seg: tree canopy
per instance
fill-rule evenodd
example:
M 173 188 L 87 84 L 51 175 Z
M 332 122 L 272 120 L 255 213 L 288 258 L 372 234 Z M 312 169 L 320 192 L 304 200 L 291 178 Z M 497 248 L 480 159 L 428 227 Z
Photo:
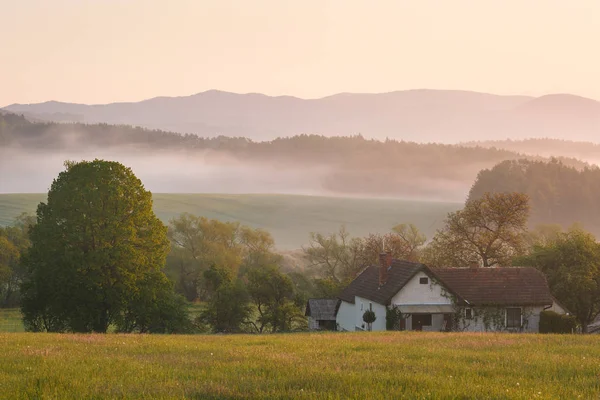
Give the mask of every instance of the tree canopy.
M 530 199 L 531 213 L 529 222 L 532 227 L 540 224 L 560 224 L 564 229 L 577 222 L 582 223 L 584 227 L 596 235 L 600 234 L 600 169 L 596 167 L 591 167 L 580 169 L 573 168 L 557 160 L 548 162 L 525 160 L 506 160 L 489 169 L 484 169 L 479 173 L 475 182 L 470 191 L 468 199 L 473 200 L 479 199 L 486 193 L 518 192 L 528 195 Z
M 472 262 L 485 267 L 510 265 L 512 258 L 521 254 L 525 248 L 525 236 L 527 228 L 527 220 L 529 212 L 528 196 L 520 193 L 486 193 L 480 198 L 467 201 L 463 209 L 449 214 L 445 222 L 445 227 L 438 231 L 426 249 L 424 259 L 426 263 L 434 266 L 457 267 L 464 267 Z
M 546 276 L 553 295 L 571 312 L 575 314 L 585 333 L 587 326 L 600 312 L 600 246 L 593 235 L 576 227 L 568 231 L 555 234 L 553 238 L 535 245 L 527 255 L 515 260 L 515 264 L 533 266 L 541 270 Z
M 37 211 L 37 224 L 31 228 L 31 246 L 23 258 L 26 274 L 22 287 L 22 309 L 26 326 L 29 330 L 91 332 L 106 332 L 110 325 L 131 326 L 130 319 L 140 317 L 134 312 L 154 303 L 170 290 L 170 285 L 162 270 L 169 248 L 167 229 L 152 212 L 152 196 L 130 169 L 117 162 L 95 160 L 65 163 L 66 169 L 52 182 L 47 202 L 39 205 Z

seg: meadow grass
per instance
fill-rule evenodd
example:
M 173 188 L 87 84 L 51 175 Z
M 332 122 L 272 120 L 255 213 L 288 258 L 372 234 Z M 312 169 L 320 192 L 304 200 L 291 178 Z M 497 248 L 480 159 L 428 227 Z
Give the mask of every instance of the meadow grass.
M 347 399 L 595 399 L 600 395 L 600 337 L 593 335 L 562 335 L 384 332 L 379 333 L 314 333 L 278 335 L 206 335 L 186 336 L 39 334 L 22 333 L 0 334 L 0 396 L 7 399 L 32 398 L 126 398 L 131 399 L 154 398 L 235 399 L 271 398 L 276 399 Z
M 8 309 L 0 308 L 0 333 L 5 332 L 24 332 L 24 328 L 22 320 L 22 316 L 20 310 L 17 308 L 10 308 Z
M 185 212 L 225 221 L 238 221 L 251 227 L 265 229 L 273 235 L 278 249 L 285 250 L 297 249 L 308 242 L 310 232 L 331 233 L 336 232 L 343 223 L 351 234 L 357 236 L 364 236 L 370 233 L 385 233 L 398 223 L 413 223 L 431 239 L 436 229 L 440 228 L 447 213 L 463 207 L 458 203 L 388 199 L 375 199 L 285 195 L 269 195 L 251 194 L 247 195 L 207 194 L 153 194 L 154 209 L 158 217 L 167 223 L 171 219 Z M 46 194 L 0 194 L 0 225 L 8 225 L 22 212 L 35 213 L 38 202 L 45 201 Z

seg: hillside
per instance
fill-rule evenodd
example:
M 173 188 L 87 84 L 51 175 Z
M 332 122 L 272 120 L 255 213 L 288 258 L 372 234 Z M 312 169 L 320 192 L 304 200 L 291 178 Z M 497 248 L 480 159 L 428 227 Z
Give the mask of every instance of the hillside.
M 0 387 L 5 398 L 47 398 L 208 399 L 415 399 L 592 399 L 598 396 L 598 365 L 600 361 L 600 338 L 596 335 L 485 334 L 414 332 L 357 333 L 333 333 L 258 335 L 211 335 L 199 336 L 165 335 L 0 334 Z
M 285 250 L 296 249 L 307 243 L 310 232 L 336 232 L 343 223 L 353 235 L 361 236 L 377 232 L 388 232 L 397 223 L 412 222 L 429 237 L 440 227 L 446 214 L 461 207 L 460 203 L 425 202 L 377 199 L 362 199 L 280 195 L 222 195 L 200 194 L 154 194 L 154 209 L 158 216 L 166 223 L 172 218 L 186 212 L 226 221 L 239 221 L 243 224 L 268 230 L 274 237 L 278 249 Z M 10 224 L 13 219 L 22 212 L 34 213 L 38 203 L 45 200 L 45 194 L 0 194 L 0 225 Z
M 0 182 L 0 193 L 26 193 L 45 192 L 55 176 L 61 171 L 63 160 L 101 158 L 119 161 L 131 167 L 152 192 L 187 193 L 277 193 L 366 197 L 388 197 L 462 202 L 478 172 L 505 160 L 525 158 L 516 151 L 487 148 L 389 140 L 384 141 L 368 140 L 361 136 L 331 137 L 302 135 L 262 142 L 230 137 L 203 138 L 193 135 L 183 135 L 128 126 L 44 123 L 34 123 L 18 115 L 0 115 L 0 170 L 8 171 Z M 583 168 L 586 164 L 574 159 L 561 159 L 565 164 Z M 540 156 L 529 156 L 528 159 L 541 160 Z
M 327 136 L 346 136 L 360 133 L 369 138 L 390 138 L 409 141 L 451 143 L 476 140 L 520 139 L 534 137 L 562 138 L 567 135 L 572 139 L 598 142 L 597 136 L 600 128 L 600 102 L 565 94 L 559 94 L 535 98 L 524 96 L 501 96 L 467 91 L 413 90 L 375 94 L 343 93 L 318 99 L 304 99 L 288 96 L 273 97 L 260 94 L 239 94 L 212 90 L 193 95 L 180 97 L 159 97 L 138 102 L 91 105 L 64 103 L 53 101 L 36 104 L 14 104 L 4 108 L 9 111 L 25 114 L 34 118 L 51 121 L 120 124 L 126 124 L 209 137 L 223 136 L 244 137 L 260 141 L 301 134 L 319 134 Z

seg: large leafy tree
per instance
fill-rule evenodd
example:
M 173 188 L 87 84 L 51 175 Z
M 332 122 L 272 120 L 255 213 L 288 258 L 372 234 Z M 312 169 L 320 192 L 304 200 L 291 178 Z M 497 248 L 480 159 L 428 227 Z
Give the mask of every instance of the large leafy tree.
M 124 317 L 132 318 L 132 308 L 140 306 L 140 302 L 150 305 L 158 300 L 157 296 L 166 292 L 170 283 L 162 271 L 169 248 L 167 229 L 152 212 L 152 196 L 130 169 L 117 162 L 96 160 L 64 163 L 66 168 L 53 182 L 46 202 L 37 207 L 37 223 L 31 230 L 31 246 L 23 260 L 27 273 L 22 288 L 22 309 L 26 326 L 29 330 L 92 332 L 106 332 L 111 324 L 125 325 Z
M 518 264 L 533 266 L 541 270 L 546 276 L 553 295 L 571 312 L 575 314 L 585 333 L 588 324 L 600 313 L 600 246 L 593 235 L 578 228 L 573 228 L 569 231 L 555 234 L 551 238 L 533 246 L 531 253 L 514 261 Z
M 280 271 L 279 267 L 275 266 L 262 266 L 248 271 L 247 278 L 248 281 L 247 286 L 250 297 L 256 308 L 258 315 L 257 321 L 252 324 L 258 333 L 262 333 L 266 328 L 273 332 L 284 332 L 293 329 L 295 323 L 304 320 L 298 304 L 294 302 L 296 298 L 292 279 Z
M 529 212 L 529 197 L 520 193 L 485 193 L 481 198 L 467 201 L 463 209 L 449 214 L 445 222 L 445 227 L 438 231 L 426 250 L 424 256 L 424 261 L 431 265 L 453 267 L 464 267 L 466 263 L 477 263 L 485 267 L 509 265 L 513 257 L 522 254 L 525 248 L 525 237 Z
M 243 332 L 248 324 L 251 313 L 248 294 L 241 280 L 232 278 L 230 270 L 224 268 L 213 266 L 203 272 L 206 283 L 208 297 L 208 301 L 206 307 L 199 316 L 199 322 L 210 326 L 213 333 L 236 333 Z

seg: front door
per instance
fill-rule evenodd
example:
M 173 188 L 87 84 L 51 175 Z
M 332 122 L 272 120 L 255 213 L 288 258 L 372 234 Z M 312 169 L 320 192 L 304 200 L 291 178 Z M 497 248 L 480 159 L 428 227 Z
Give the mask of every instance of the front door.
M 430 314 L 413 314 L 412 317 L 412 329 L 416 331 L 422 331 L 423 327 L 427 327 L 432 325 L 432 315 Z

